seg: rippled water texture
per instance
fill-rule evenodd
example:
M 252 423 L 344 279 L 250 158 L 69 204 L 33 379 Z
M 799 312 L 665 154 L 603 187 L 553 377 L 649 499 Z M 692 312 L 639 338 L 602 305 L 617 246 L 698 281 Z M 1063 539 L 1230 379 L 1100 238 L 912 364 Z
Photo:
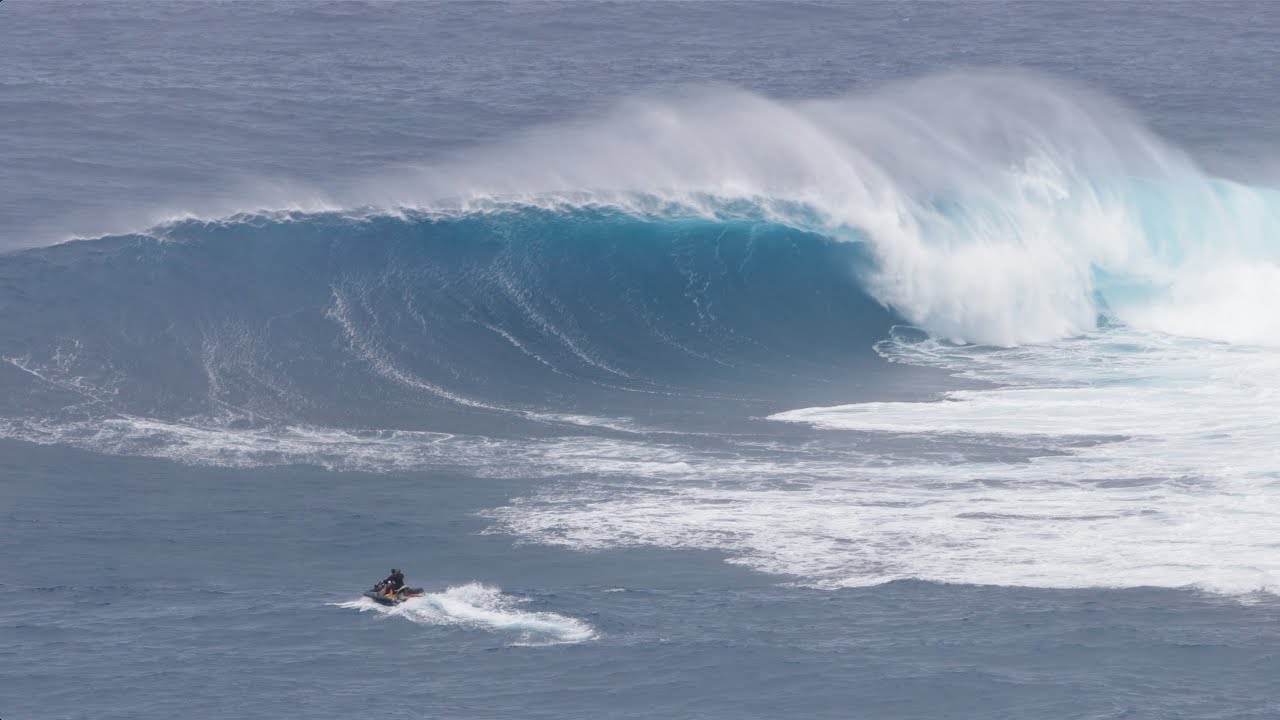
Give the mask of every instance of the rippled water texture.
M 88 3 L 13 1 L 0 4 L 0 121 L 0 715 L 111 718 L 280 715 L 421 717 L 1268 718 L 1276 716 L 1278 479 L 1274 398 L 1280 377 L 1280 184 L 1275 179 L 1274 9 L 1252 4 L 780 4 Z M 393 608 L 360 597 L 392 565 L 425 593 Z

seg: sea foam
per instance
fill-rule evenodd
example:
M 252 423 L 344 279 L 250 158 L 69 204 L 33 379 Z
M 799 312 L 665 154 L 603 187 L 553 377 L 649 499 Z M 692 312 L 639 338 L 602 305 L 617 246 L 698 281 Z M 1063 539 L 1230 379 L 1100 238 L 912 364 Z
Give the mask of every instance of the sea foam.
M 398 606 L 384 606 L 366 598 L 337 604 L 341 607 L 377 613 L 390 618 L 398 618 L 425 625 L 455 626 L 499 633 L 512 638 L 512 644 L 536 646 L 586 642 L 597 637 L 594 628 L 584 621 L 551 612 L 539 612 L 520 609 L 524 599 L 505 594 L 498 588 L 478 583 L 450 587 L 443 592 L 426 594 L 408 600 Z

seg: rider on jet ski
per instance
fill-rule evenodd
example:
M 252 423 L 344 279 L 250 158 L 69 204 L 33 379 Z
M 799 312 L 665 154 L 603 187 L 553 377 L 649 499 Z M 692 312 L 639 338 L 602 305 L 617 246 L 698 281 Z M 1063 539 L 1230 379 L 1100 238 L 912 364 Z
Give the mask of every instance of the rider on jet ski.
M 409 588 L 405 584 L 403 571 L 397 569 L 392 569 L 389 576 L 375 585 L 371 590 L 365 592 L 364 596 L 384 606 L 393 606 L 424 594 L 423 588 Z
M 381 581 L 374 586 L 374 590 L 381 593 L 390 595 L 395 594 L 404 589 L 405 585 L 403 571 L 393 568 L 387 578 Z

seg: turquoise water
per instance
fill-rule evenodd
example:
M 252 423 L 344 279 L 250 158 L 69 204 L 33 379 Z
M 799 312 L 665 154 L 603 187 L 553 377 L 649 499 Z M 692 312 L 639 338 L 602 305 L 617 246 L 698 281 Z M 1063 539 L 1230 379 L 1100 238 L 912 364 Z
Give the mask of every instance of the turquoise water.
M 1272 7 L 1246 4 L 835 4 L 33 3 L 0 4 L 0 119 L 0 593 L 0 716 L 119 718 L 375 714 L 384 717 L 1270 718 L 1277 715 L 1276 436 L 1276 277 Z M 427 594 L 390 611 L 360 597 L 394 565 Z

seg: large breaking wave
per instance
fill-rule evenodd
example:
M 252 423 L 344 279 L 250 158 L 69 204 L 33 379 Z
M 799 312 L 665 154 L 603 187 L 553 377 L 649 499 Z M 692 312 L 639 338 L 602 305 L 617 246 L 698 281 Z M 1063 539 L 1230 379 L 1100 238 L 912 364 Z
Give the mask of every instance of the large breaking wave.
M 286 184 L 258 187 L 253 202 L 297 210 L 422 212 L 474 218 L 515 206 L 542 208 L 553 215 L 603 208 L 660 223 L 673 218 L 752 219 L 863 246 L 870 260 L 860 281 L 870 294 L 911 322 L 947 339 L 1004 346 L 1050 341 L 1094 329 L 1100 312 L 1141 327 L 1232 341 L 1278 341 L 1277 329 L 1255 309 L 1269 301 L 1276 261 L 1277 194 L 1269 188 L 1247 186 L 1205 174 L 1185 153 L 1161 141 L 1120 105 L 1093 92 L 1037 75 L 968 72 L 931 77 L 861 95 L 789 103 L 725 88 L 632 98 L 607 115 L 540 129 L 442 164 L 313 188 Z M 208 217 L 244 210 L 243 201 L 191 205 Z M 546 239 L 554 228 L 532 234 Z
M 389 470 L 457 466 L 481 474 L 556 477 L 563 482 L 491 513 L 498 527 L 536 540 L 589 548 L 635 543 L 722 549 L 751 566 L 837 587 L 903 578 L 1041 585 L 1198 585 L 1235 592 L 1276 585 L 1263 507 L 1275 482 L 1270 458 L 1257 452 L 1276 438 L 1262 389 L 1280 379 L 1272 348 L 1280 342 L 1280 198 L 1274 190 L 1209 176 L 1106 98 L 1036 77 L 973 73 L 928 79 L 859 97 L 786 103 L 729 90 L 631 100 L 607 118 L 542 130 L 443 167 L 396 173 L 265 210 L 164 223 L 148 229 L 0 257 L 0 431 L 19 439 L 220 465 L 310 463 L 334 469 Z M 971 387 L 937 404 L 868 401 L 933 397 L 922 373 L 940 371 Z M 1234 537 L 1212 528 L 1236 522 Z

